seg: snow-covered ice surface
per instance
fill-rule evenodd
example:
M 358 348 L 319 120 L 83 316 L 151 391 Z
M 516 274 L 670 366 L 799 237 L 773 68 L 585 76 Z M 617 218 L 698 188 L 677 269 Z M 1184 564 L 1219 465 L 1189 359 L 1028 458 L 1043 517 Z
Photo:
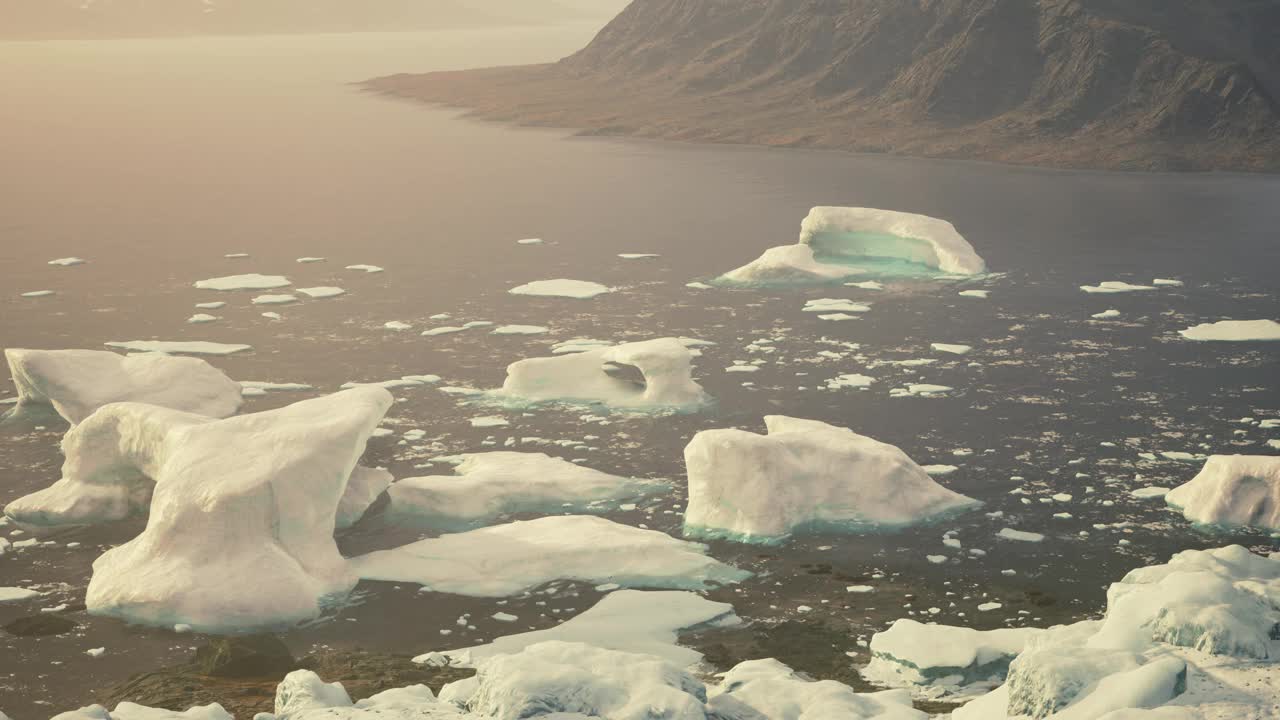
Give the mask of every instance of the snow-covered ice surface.
M 285 276 L 256 274 L 255 273 L 218 277 L 195 282 L 195 288 L 224 291 L 243 290 L 260 290 L 273 289 L 287 286 L 291 284 Z
M 27 524 L 52 525 L 123 518 L 144 504 L 150 508 L 146 529 L 134 539 L 108 551 L 96 560 L 85 600 L 90 612 L 165 627 L 181 623 L 200 630 L 221 631 L 274 626 L 318 617 L 324 603 L 349 591 L 357 581 L 332 540 L 337 510 L 367 439 L 393 401 L 381 388 L 359 388 L 269 411 L 220 420 L 140 403 L 116 403 L 102 408 L 71 430 L 63 441 L 63 478 L 46 490 L 8 504 L 5 515 Z
M 689 502 L 683 521 L 686 536 L 729 539 L 754 543 L 776 543 L 797 532 L 875 532 L 938 520 L 976 507 L 979 502 L 942 487 L 899 448 L 827 423 L 775 415 L 765 417 L 766 435 L 731 428 L 699 432 L 684 450 L 689 482 Z
M 546 297 L 561 297 L 579 299 L 589 299 L 607 293 L 613 292 L 614 289 L 596 282 L 566 279 L 537 280 L 512 288 L 508 292 L 514 295 L 541 296 Z
M 19 401 L 8 415 L 14 418 L 49 407 L 73 426 L 104 405 L 115 402 L 140 402 L 213 417 L 224 417 L 234 414 L 241 405 L 240 386 L 202 359 L 152 354 L 124 356 L 108 351 L 92 350 L 35 350 L 11 348 L 4 351 Z
M 875 634 L 870 643 L 871 661 L 861 672 L 870 681 L 884 686 L 913 688 L 921 694 L 937 696 L 971 692 L 975 686 L 991 688 L 1003 681 L 1011 660 L 1022 651 L 1030 639 L 1043 631 L 1033 628 L 1010 628 L 981 631 L 968 627 L 925 624 L 912 619 L 898 619 L 889 629 Z
M 950 222 L 924 215 L 862 207 L 814 207 L 803 220 L 798 244 L 768 248 L 760 258 L 719 277 L 721 284 L 759 286 L 829 282 L 855 276 L 877 275 L 892 276 L 910 276 L 941 272 L 958 276 L 977 275 L 986 271 L 986 263 Z
M 696 409 L 706 404 L 709 398 L 704 390 L 692 377 L 694 353 L 678 338 L 660 338 L 547 357 L 520 360 L 508 366 L 506 379 L 501 389 L 491 395 L 508 401 L 591 403 L 632 410 L 681 410 Z
M 707 557 L 705 545 L 676 539 L 661 532 L 630 527 L 603 518 L 570 515 L 515 522 L 427 539 L 402 547 L 353 558 L 353 570 L 363 579 L 416 583 L 434 591 L 485 597 L 508 596 L 561 578 L 596 583 L 614 583 L 626 587 L 654 587 L 698 590 L 715 585 L 738 582 L 750 574 Z
M 663 481 L 619 477 L 541 453 L 497 451 L 462 455 L 453 475 L 438 475 L 403 478 L 390 487 L 391 511 L 399 513 L 408 513 L 433 524 L 451 527 L 487 521 L 507 513 L 522 512 L 604 511 L 615 508 L 620 502 L 669 489 L 669 484 Z
M 1262 320 L 1227 320 L 1196 325 L 1179 331 L 1180 335 L 1188 340 L 1230 342 L 1269 341 L 1280 341 L 1280 322 L 1263 318 Z
M 1215 455 L 1208 458 L 1200 472 L 1188 482 L 1168 492 L 1164 497 L 1168 504 L 1179 509 L 1188 520 L 1205 525 L 1232 526 L 1245 526 L 1268 530 L 1280 530 L 1280 456 Z

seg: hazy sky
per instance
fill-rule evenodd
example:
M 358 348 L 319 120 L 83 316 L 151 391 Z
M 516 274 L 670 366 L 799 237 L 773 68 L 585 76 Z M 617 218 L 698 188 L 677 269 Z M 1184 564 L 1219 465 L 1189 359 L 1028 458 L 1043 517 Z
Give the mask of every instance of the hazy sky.
M 625 6 L 627 0 L 0 0 L 0 38 L 163 36 L 170 35 L 415 30 L 477 25 L 542 23 L 607 18 Z

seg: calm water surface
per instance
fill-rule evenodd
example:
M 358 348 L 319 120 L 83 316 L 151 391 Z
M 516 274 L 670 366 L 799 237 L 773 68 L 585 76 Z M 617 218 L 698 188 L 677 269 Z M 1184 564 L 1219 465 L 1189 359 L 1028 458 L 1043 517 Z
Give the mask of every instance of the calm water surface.
M 0 45 L 0 346 L 91 349 L 119 339 L 205 340 L 251 344 L 254 351 L 211 361 L 237 379 L 309 383 L 328 393 L 344 382 L 437 372 L 451 385 L 498 386 L 508 363 L 575 336 L 623 340 L 679 334 L 714 341 L 698 361 L 697 376 L 718 402 L 700 414 L 584 422 L 578 409 L 508 412 L 509 428 L 474 430 L 466 420 L 491 413 L 431 389 L 400 390 L 387 427 L 426 430 L 423 441 L 373 440 L 367 458 L 401 477 L 428 473 L 431 456 L 486 449 L 485 440 L 600 437 L 579 453 L 528 441 L 519 447 L 565 455 L 610 472 L 683 480 L 681 448 L 698 429 L 735 426 L 760 430 L 762 414 L 783 413 L 833 422 L 901 446 L 918 462 L 959 466 L 941 482 L 984 501 L 984 509 L 932 527 L 887 536 L 807 538 L 769 550 L 714 543 L 712 554 L 758 573 L 741 587 L 713 592 L 758 624 L 799 617 L 829 624 L 852 652 L 856 641 L 905 613 L 987 627 L 1053 622 L 1097 612 L 1108 580 L 1179 550 L 1237 541 L 1268 548 L 1266 535 L 1207 536 L 1156 502 L 1133 499 L 1132 488 L 1184 483 L 1199 465 L 1161 458 L 1160 451 L 1266 453 L 1267 431 L 1236 422 L 1243 417 L 1280 417 L 1280 348 L 1273 344 L 1193 344 L 1175 332 L 1197 322 L 1278 316 L 1280 177 L 1095 174 L 812 152 L 578 139 L 558 131 L 513 129 L 364 93 L 349 83 L 381 73 L 550 60 L 584 43 L 594 28 L 574 27 L 453 33 Z M 842 288 L 750 292 L 685 288 L 793 240 L 810 205 L 874 205 L 952 220 L 1000 275 L 964 286 L 991 290 L 989 300 L 960 297 L 955 284 L 910 282 L 879 292 Z M 564 582 L 545 608 L 527 596 L 499 602 L 416 592 L 414 587 L 369 582 L 346 609 L 285 638 L 298 655 L 320 645 L 412 653 L 470 645 L 503 633 L 549 625 L 596 602 L 598 591 Z M 21 720 L 91 702 L 104 686 L 184 658 L 199 639 L 70 613 L 82 626 L 75 634 L 39 639 L 0 636 L 0 709 Z M 82 600 L 94 557 L 139 531 L 140 521 L 67 532 L 0 558 L 0 584 L 46 590 L 35 602 L 0 605 L 0 622 Z M 0 436 L 0 501 L 9 501 L 58 478 L 60 427 Z M 249 304 L 255 293 L 215 293 L 191 287 L 199 279 L 246 272 L 288 275 L 296 286 L 338 285 L 347 295 L 272 309 Z M 589 301 L 511 297 L 512 286 L 555 276 L 600 281 L 621 290 Z M 374 513 L 339 539 L 348 555 L 388 547 L 425 535 Z M 678 533 L 683 489 L 612 518 Z M 548 335 L 501 337 L 482 331 L 421 338 L 420 329 L 471 320 L 546 325 Z M 847 296 L 873 305 L 861 319 L 832 323 L 800 311 L 806 299 Z M 1112 279 L 1148 284 L 1155 277 L 1182 279 L 1186 286 L 1130 295 L 1086 295 L 1077 286 Z M 947 398 L 889 398 L 888 390 L 913 381 L 952 386 Z M 824 390 L 827 379 L 857 371 L 877 378 L 867 391 Z M 187 325 L 196 302 L 228 300 L 215 324 Z M 281 393 L 248 400 L 247 412 L 279 406 L 311 395 Z M 997 541 L 1003 526 L 1045 533 L 1040 544 Z M 974 345 L 963 359 L 930 352 L 933 341 Z M 723 372 L 737 360 L 764 360 L 755 374 Z M 477 629 L 441 636 L 466 611 Z M 74 254 L 89 264 L 57 269 L 45 261 Z M 1112 307 L 1123 313 L 1117 322 L 1093 322 L 1089 316 Z M 521 616 L 516 627 L 487 619 L 499 609 Z M 386 268 L 376 275 L 343 270 L 358 262 Z M 878 586 L 870 596 L 845 593 L 853 582 Z M 941 545 L 946 530 L 955 530 L 964 552 Z M 656 260 L 626 261 L 617 253 L 658 253 Z M 391 319 L 414 324 L 411 332 L 386 331 Z M 914 358 L 937 359 L 925 367 L 891 364 Z M 977 604 L 994 600 L 1005 607 L 979 614 Z M 48 289 L 54 296 L 22 299 L 19 293 Z M 525 237 L 545 238 L 542 246 L 516 246 Z

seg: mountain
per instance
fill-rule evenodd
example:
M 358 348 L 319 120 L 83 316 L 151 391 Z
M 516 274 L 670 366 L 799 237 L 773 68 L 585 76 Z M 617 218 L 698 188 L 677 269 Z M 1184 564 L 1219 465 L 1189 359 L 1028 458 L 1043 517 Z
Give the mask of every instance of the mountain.
M 622 6 L 622 0 L 0 0 L 0 39 L 140 37 L 156 36 L 416 30 L 501 23 L 524 24 L 608 18 Z
M 472 108 L 481 116 L 525 123 L 582 128 L 585 132 L 702 141 L 804 146 L 1059 166 L 1119 169 L 1280 171 L 1280 0 L 634 0 L 587 47 L 554 65 L 386 77 L 370 82 L 378 91 Z

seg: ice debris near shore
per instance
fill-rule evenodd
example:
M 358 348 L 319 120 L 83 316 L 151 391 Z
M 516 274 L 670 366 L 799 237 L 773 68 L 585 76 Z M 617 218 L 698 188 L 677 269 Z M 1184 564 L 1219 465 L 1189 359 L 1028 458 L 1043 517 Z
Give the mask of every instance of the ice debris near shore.
M 392 512 L 410 514 L 446 527 L 483 522 L 511 512 L 562 512 L 568 509 L 578 512 L 611 509 L 621 502 L 670 488 L 666 482 L 616 476 L 541 453 L 498 451 L 462 455 L 454 474 L 403 478 L 389 488 Z
M 426 539 L 402 547 L 361 555 L 351 560 L 355 572 L 361 579 L 416 583 L 434 591 L 479 597 L 505 597 L 545 583 L 561 579 L 635 587 L 652 587 L 700 590 L 712 585 L 735 583 L 751 575 L 707 556 L 704 545 L 677 539 L 661 532 L 631 527 L 598 517 L 569 515 L 515 522 Z
M 689 498 L 683 524 L 686 537 L 723 538 L 752 543 L 776 543 L 799 531 L 871 532 L 889 530 L 939 519 L 974 508 L 981 503 L 941 486 L 899 448 L 819 421 L 767 415 L 765 436 L 737 429 L 718 429 L 699 432 L 684 450 L 688 470 Z
M 235 414 L 242 402 L 240 385 L 202 359 L 152 354 L 125 356 L 102 350 L 37 350 L 9 348 L 5 354 L 19 400 L 8 416 L 17 417 L 48 406 L 74 427 L 102 406 L 116 402 L 139 402 L 219 418 Z
M 1252 527 L 1267 530 L 1280 530 L 1280 456 L 1214 455 L 1207 459 L 1201 471 L 1191 480 L 1164 495 L 1167 504 L 1179 509 L 1188 520 L 1205 525 Z
M 491 394 L 504 399 L 537 402 L 553 401 L 595 403 L 623 409 L 695 409 L 705 404 L 709 398 L 701 386 L 691 378 L 693 352 L 678 338 L 662 338 L 551 356 L 521 360 L 509 365 L 503 388 Z
M 720 283 L 743 285 L 767 285 L 837 281 L 853 276 L 875 274 L 921 274 L 939 271 L 953 275 L 970 276 L 985 272 L 986 264 L 965 238 L 947 221 L 923 215 L 871 208 L 849 207 L 814 207 L 802 222 L 798 244 L 767 249 L 757 260 L 720 276 Z
M 1268 319 L 1259 320 L 1227 320 L 1201 324 L 1179 331 L 1180 335 L 1187 340 L 1229 342 L 1268 341 L 1280 341 L 1280 322 Z
M 357 580 L 332 539 L 338 511 L 367 440 L 393 400 L 382 388 L 359 388 L 265 412 L 219 420 L 140 403 L 114 403 L 99 410 L 70 431 L 62 442 L 66 457 L 62 479 L 49 488 L 11 503 L 5 513 L 18 522 L 40 525 L 92 522 L 123 517 L 147 504 L 151 508 L 146 529 L 134 539 L 108 551 L 96 560 L 85 600 L 90 612 L 168 628 L 181 623 L 202 631 L 225 632 L 292 623 L 317 617 L 325 600 L 349 592 Z
M 975 684 L 990 683 L 988 690 L 1004 680 L 1010 661 L 1023 650 L 1029 640 L 1044 630 L 1033 628 L 1012 628 L 981 631 L 966 627 L 924 624 L 912 619 L 899 619 L 888 629 L 874 634 L 870 643 L 871 661 L 862 671 L 862 675 L 871 682 L 890 687 L 929 687 L 928 695 L 948 695 Z
M 453 666 L 475 667 L 498 655 L 517 653 L 532 645 L 547 641 L 580 642 L 611 650 L 652 655 L 680 667 L 686 667 L 701 661 L 702 653 L 676 644 L 678 633 L 691 629 L 737 625 L 741 622 L 731 605 L 709 600 L 689 591 L 661 591 L 617 590 L 606 595 L 593 607 L 557 626 L 545 629 L 500 637 L 489 644 L 443 652 Z M 425 663 L 436 654 L 427 653 L 414 658 L 414 662 Z
M 198 281 L 193 285 L 197 288 L 223 291 L 246 290 L 262 290 L 273 289 L 287 286 L 292 283 L 284 276 L 258 274 L 254 273 L 219 277 Z

